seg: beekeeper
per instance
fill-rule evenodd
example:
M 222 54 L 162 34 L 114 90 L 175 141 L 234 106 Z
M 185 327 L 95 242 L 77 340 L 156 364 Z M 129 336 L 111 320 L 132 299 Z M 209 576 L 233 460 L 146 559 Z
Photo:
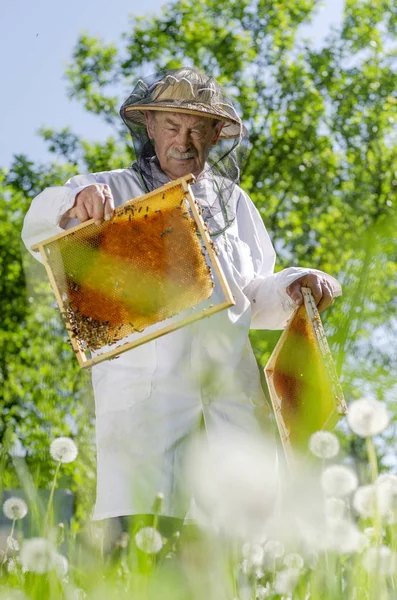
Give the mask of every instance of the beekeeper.
M 184 483 L 182 467 L 187 445 L 193 434 L 201 427 L 209 439 L 226 425 L 244 432 L 260 432 L 269 414 L 261 386 L 258 368 L 248 337 L 250 329 L 283 329 L 295 306 L 302 302 L 300 286 L 310 286 L 320 309 L 326 308 L 341 291 L 338 281 L 321 271 L 292 267 L 274 274 L 275 253 L 261 217 L 251 200 L 239 186 L 240 154 L 246 131 L 231 101 L 216 80 L 193 68 L 180 68 L 138 81 L 133 91 L 121 108 L 121 116 L 131 133 L 137 158 L 129 168 L 74 176 L 63 186 L 47 188 L 34 199 L 25 219 L 22 235 L 26 248 L 92 217 L 98 223 L 111 219 L 115 207 L 191 172 L 196 178 L 193 191 L 202 208 L 204 218 L 218 252 L 221 265 L 235 299 L 235 306 L 124 353 L 115 361 L 106 361 L 91 368 L 96 405 L 97 493 L 94 519 L 151 513 L 156 494 L 164 494 L 164 516 L 184 519 L 189 502 Z

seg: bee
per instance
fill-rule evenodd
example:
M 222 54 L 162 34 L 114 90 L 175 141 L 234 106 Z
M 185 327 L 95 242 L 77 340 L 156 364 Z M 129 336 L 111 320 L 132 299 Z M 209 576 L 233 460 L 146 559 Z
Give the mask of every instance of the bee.
M 173 227 L 170 227 L 166 229 L 160 234 L 160 237 L 163 237 L 165 234 L 170 233 L 173 231 Z
M 146 214 L 149 210 L 149 206 L 146 206 Z
M 142 209 L 142 205 L 140 208 L 139 206 L 138 213 L 140 213 Z

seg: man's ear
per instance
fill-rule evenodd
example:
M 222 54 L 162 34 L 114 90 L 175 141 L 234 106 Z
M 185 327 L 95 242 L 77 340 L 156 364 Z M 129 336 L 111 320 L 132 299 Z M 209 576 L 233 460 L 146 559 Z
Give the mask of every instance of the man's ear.
M 211 143 L 214 145 L 216 144 L 220 136 L 222 130 L 225 124 L 223 121 L 220 121 L 215 125 L 215 129 L 214 136 Z

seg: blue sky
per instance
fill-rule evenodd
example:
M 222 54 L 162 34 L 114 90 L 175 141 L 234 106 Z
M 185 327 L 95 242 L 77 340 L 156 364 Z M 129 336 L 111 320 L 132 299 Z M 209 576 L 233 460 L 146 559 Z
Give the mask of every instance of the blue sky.
M 82 30 L 87 30 L 90 35 L 97 35 L 106 41 L 113 41 L 118 45 L 122 31 L 128 30 L 128 16 L 151 13 L 158 14 L 165 3 L 161 0 L 146 0 L 142 3 L 135 0 L 69 0 L 61 2 L 57 0 L 15 0 L 3 4 L 1 11 L 2 34 L 0 38 L 0 63 L 2 86 L 0 98 L 0 167 L 8 167 L 15 153 L 26 153 L 33 161 L 45 161 L 49 156 L 44 143 L 37 135 L 37 131 L 42 124 L 58 129 L 69 125 L 74 132 L 91 140 L 102 140 L 112 132 L 99 118 L 85 112 L 77 102 L 68 100 L 66 93 L 65 66 L 69 59 L 78 36 Z M 309 30 L 305 32 L 317 41 L 321 40 L 329 29 L 330 24 L 340 22 L 344 0 L 325 0 L 324 7 Z

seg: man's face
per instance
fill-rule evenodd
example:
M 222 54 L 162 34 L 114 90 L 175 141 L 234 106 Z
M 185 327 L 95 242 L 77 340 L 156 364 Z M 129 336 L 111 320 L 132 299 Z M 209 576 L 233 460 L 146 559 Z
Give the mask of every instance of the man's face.
M 146 115 L 146 121 L 149 137 L 154 140 L 155 151 L 162 169 L 170 179 L 176 179 L 192 172 L 196 177 L 202 172 L 211 147 L 216 144 L 222 129 L 222 122 L 218 121 L 214 123 L 214 119 L 179 113 L 168 112 L 148 111 Z

